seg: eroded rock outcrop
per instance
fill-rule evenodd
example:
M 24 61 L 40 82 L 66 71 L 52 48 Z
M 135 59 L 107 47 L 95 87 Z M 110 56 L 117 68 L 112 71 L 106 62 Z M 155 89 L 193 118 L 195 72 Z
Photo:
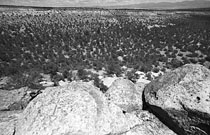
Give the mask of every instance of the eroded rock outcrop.
M 147 112 L 138 110 L 139 111 L 126 112 L 120 107 L 107 98 L 99 89 L 87 83 L 79 82 L 73 82 L 68 85 L 62 87 L 62 86 L 52 88 L 48 88 L 42 93 L 32 100 L 24 111 L 18 119 L 15 135 L 109 135 L 131 135 L 148 133 L 150 135 L 149 132 L 154 135 L 165 134 L 171 135 L 175 135 L 175 133 L 162 124 L 162 123 L 151 114 Z M 133 83 L 132 86 L 133 89 Z
M 47 88 L 43 93 L 39 95 L 32 101 L 29 104 L 19 119 L 17 129 L 16 135 L 60 135 L 64 134 L 79 135 L 101 135 L 115 133 L 119 133 L 124 132 L 135 126 L 138 122 L 136 115 L 128 114 L 124 115 L 122 111 L 119 107 L 112 103 L 108 102 L 102 92 L 101 92 L 95 87 L 86 83 L 79 82 L 75 82 L 63 87 Z
M 210 135 L 210 71 L 203 66 L 195 64 L 188 64 L 164 75 L 163 76 L 147 85 L 144 90 L 144 96 L 146 104 L 145 109 L 148 109 L 161 119 L 163 122 L 179 134 L 182 135 Z

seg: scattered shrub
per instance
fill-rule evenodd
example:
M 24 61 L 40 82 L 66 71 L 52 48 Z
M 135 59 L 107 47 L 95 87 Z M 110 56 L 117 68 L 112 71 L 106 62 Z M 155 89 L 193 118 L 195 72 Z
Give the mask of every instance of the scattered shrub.
M 177 68 L 183 65 L 182 62 L 174 58 L 173 60 L 172 58 L 171 64 L 173 68 Z
M 120 77 L 121 73 L 122 73 L 121 68 L 119 65 L 120 64 L 114 63 L 111 62 L 107 67 L 107 69 L 106 70 L 108 75 L 113 75 L 114 74 L 118 77 Z
M 100 92 L 101 90 L 104 94 L 108 89 L 108 87 L 104 85 L 102 81 L 98 78 L 98 76 L 94 78 L 94 85 L 99 88 L 100 88 Z
M 191 63 L 196 64 L 198 62 L 194 59 L 189 59 Z
M 165 73 L 167 71 L 165 70 L 167 69 L 163 68 L 160 70 Z
M 47 63 L 44 65 L 44 73 L 54 75 L 56 75 L 58 71 L 58 67 L 55 63 L 51 62 Z
M 99 61 L 94 61 L 93 64 L 94 69 L 98 71 L 99 70 L 103 70 L 101 69 L 105 66 L 104 65 L 101 61 L 97 60 Z
M 131 71 L 126 73 L 126 75 L 127 79 L 128 79 L 134 83 L 136 83 L 137 79 L 138 79 L 136 74 L 134 73 L 137 71 L 133 70 Z
M 62 74 L 64 78 L 68 78 L 70 75 L 69 71 L 67 69 L 65 70 L 64 70 Z
M 22 87 L 26 87 L 27 86 L 32 89 L 41 89 L 43 88 L 39 83 L 41 79 L 41 75 L 40 75 L 39 71 L 32 70 L 22 73 L 16 73 L 18 74 L 11 75 L 11 81 L 10 81 L 8 85 L 7 83 L 6 89 L 17 89 Z
M 208 56 L 204 59 L 207 59 L 205 60 L 210 62 L 210 56 Z
M 87 80 L 88 78 L 88 72 L 87 71 L 83 69 L 79 69 L 77 73 L 78 77 L 82 80 Z
M 64 77 L 61 75 L 60 74 L 56 74 L 56 75 L 51 76 L 51 80 L 53 81 L 55 86 L 59 86 L 59 81 L 63 80 L 64 82 Z
M 17 66 L 19 65 L 13 64 L 11 64 L 5 68 L 4 69 L 4 75 L 11 75 L 20 74 L 22 71 L 21 67 Z
M 152 65 L 148 63 L 147 63 L 143 65 L 140 70 L 141 71 L 145 73 L 151 71 L 152 69 Z
M 153 80 L 152 75 L 149 71 L 146 75 L 147 79 L 148 80 L 152 81 Z
M 178 53 L 178 56 L 182 57 L 184 55 L 182 53 Z
M 155 69 L 154 67 L 152 71 L 155 73 L 157 73 L 161 70 L 159 68 L 155 67 Z

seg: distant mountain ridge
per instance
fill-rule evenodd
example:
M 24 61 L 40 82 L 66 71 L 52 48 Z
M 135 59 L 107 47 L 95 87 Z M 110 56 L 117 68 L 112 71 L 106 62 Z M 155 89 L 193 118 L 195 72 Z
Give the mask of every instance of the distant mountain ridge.
M 173 3 L 171 2 L 167 2 L 151 3 L 145 3 L 137 4 L 127 5 L 111 6 L 105 7 L 108 8 L 120 8 L 137 9 L 184 9 L 201 8 L 210 8 L 210 1 L 202 0 L 195 0 L 193 1 L 186 1 Z
M 38 7 L 36 8 L 43 7 L 60 8 L 80 7 L 85 8 L 83 7 L 92 8 L 100 8 L 117 9 L 153 9 L 151 10 L 160 9 L 162 10 L 167 9 L 198 9 L 209 8 L 210 10 L 210 0 L 197 0 L 191 1 L 173 2 L 156 2 L 158 3 L 153 2 L 147 3 L 133 4 L 121 5 L 105 6 L 97 5 L 99 6 L 87 5 L 81 5 L 83 4 L 75 5 L 69 5 L 67 4 L 63 5 L 60 3 L 61 5 L 57 5 L 52 3 L 51 5 L 47 4 L 48 5 L 42 4 L 43 5 L 29 4 L 24 4 L 20 2 L 17 5 L 17 2 L 13 2 L 16 0 L 10 0 L 6 1 L 0 0 L 0 6 L 3 7 L 9 6 L 16 7 L 26 7 L 24 8 L 31 7 Z M 46 1 L 45 2 L 46 4 Z

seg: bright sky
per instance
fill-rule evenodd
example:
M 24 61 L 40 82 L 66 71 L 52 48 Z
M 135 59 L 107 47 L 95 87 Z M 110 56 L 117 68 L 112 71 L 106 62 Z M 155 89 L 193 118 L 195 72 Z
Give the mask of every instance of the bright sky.
M 191 0 L 0 0 L 0 4 L 4 4 L 21 5 L 25 5 L 42 6 L 88 6 L 101 5 L 99 6 L 105 5 L 118 5 L 135 4 L 143 3 L 156 2 L 174 2 L 189 1 L 193 1 Z M 205 1 L 203 0 L 195 0 L 198 1 Z M 210 0 L 206 0 L 206 1 L 210 1 Z

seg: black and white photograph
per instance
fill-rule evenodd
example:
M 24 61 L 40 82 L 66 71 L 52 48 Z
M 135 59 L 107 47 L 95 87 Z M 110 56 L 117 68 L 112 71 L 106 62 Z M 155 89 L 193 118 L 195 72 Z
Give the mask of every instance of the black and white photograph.
M 210 0 L 0 0 L 0 135 L 210 135 Z

